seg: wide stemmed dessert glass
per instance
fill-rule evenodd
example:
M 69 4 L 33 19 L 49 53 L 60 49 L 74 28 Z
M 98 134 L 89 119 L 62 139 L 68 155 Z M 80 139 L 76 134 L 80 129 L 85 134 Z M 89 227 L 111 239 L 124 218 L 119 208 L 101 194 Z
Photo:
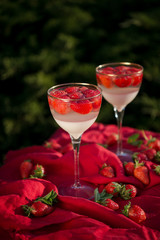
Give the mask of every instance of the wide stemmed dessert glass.
M 70 134 L 71 140 L 73 146 L 74 156 L 74 182 L 70 183 L 68 182 L 61 184 L 58 188 L 60 194 L 91 199 L 94 194 L 94 188 L 90 185 L 86 183 L 80 181 L 79 158 L 79 152 L 82 134 L 94 123 L 98 115 L 101 106 L 102 96 L 101 89 L 97 86 L 92 84 L 82 83 L 65 83 L 67 84 L 62 84 L 51 87 L 48 91 L 48 101 L 51 112 L 54 119 L 60 127 Z
M 112 104 L 114 109 L 116 120 L 117 118 L 118 132 L 118 137 L 117 148 L 116 153 L 120 159 L 126 161 L 131 159 L 132 154 L 133 153 L 126 149 L 123 149 L 122 144 L 122 124 L 125 108 L 137 95 L 140 89 L 141 83 L 142 83 L 143 73 L 143 68 L 141 65 L 133 63 L 125 62 L 120 62 L 116 63 L 110 63 L 99 65 L 96 69 L 96 76 L 98 85 L 102 90 L 102 94 L 105 99 L 106 100 L 111 104 Z

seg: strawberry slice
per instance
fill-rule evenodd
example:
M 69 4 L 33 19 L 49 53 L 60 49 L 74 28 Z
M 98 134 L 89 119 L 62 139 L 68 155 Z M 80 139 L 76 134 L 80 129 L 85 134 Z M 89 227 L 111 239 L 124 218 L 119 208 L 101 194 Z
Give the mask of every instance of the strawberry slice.
M 96 95 L 100 94 L 100 91 L 98 90 L 87 89 L 84 93 L 84 96 L 87 98 L 93 97 L 93 98 L 89 100 L 92 102 L 93 109 L 95 110 L 99 109 L 101 105 L 102 98 L 101 96 L 97 96 L 96 98 Z
M 72 110 L 78 113 L 83 114 L 89 114 L 87 113 L 91 112 L 92 108 L 92 103 L 88 100 L 79 100 L 81 101 L 73 102 L 72 102 L 70 106 Z
M 121 88 L 130 86 L 132 82 L 132 77 L 130 76 L 125 76 L 123 77 L 116 77 L 114 81 L 114 82 L 118 87 L 122 87 Z
M 69 95 L 70 98 L 73 99 L 82 99 L 84 97 L 83 93 L 82 93 L 78 91 L 76 92 L 75 92 Z
M 142 81 L 142 79 L 143 75 L 141 74 L 139 75 L 137 74 L 133 76 L 133 80 L 132 85 L 134 86 L 138 86 Z
M 61 114 L 66 114 L 70 112 L 70 103 L 68 101 L 57 99 L 53 99 L 52 103 L 49 103 L 51 102 L 48 103 L 53 105 L 49 105 L 54 108 L 55 111 Z M 63 99 L 69 99 L 69 97 L 67 96 L 63 96 Z
M 67 87 L 65 90 L 68 94 L 76 92 L 79 90 L 79 87 L 75 86 L 70 86 L 72 87 Z
M 100 85 L 101 84 L 107 88 L 112 88 L 113 84 L 112 79 L 111 81 L 111 76 L 107 76 L 99 74 L 96 74 L 97 81 Z

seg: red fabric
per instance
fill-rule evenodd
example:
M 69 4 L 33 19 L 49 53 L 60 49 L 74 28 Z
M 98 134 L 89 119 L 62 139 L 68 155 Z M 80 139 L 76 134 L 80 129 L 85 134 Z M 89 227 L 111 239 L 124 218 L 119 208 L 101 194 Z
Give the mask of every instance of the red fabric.
M 117 132 L 117 127 L 113 125 L 106 125 L 95 123 L 92 127 L 85 132 L 82 137 L 82 143 L 80 149 L 80 173 L 81 179 L 90 183 L 94 186 L 102 187 L 110 181 L 116 181 L 122 183 L 130 183 L 135 185 L 138 190 L 137 196 L 131 200 L 132 203 L 140 205 L 146 213 L 147 217 L 145 222 L 138 224 L 121 214 L 122 207 L 128 202 L 117 197 L 117 201 L 120 206 L 120 210 L 114 211 L 89 200 L 64 196 L 58 195 L 59 200 L 55 210 L 50 214 L 44 217 L 34 218 L 29 218 L 23 215 L 21 205 L 28 204 L 38 197 L 43 196 L 53 189 L 57 191 L 59 184 L 73 179 L 73 151 L 62 153 L 56 149 L 49 149 L 43 146 L 34 146 L 14 151 L 9 151 L 6 156 L 5 163 L 0 169 L 0 233 L 1 239 L 10 240 L 10 239 L 23 240 L 45 240 L 54 239 L 67 240 L 74 239 L 78 240 L 99 239 L 125 239 L 123 240 L 131 239 L 138 240 L 142 239 L 151 240 L 156 240 L 160 239 L 160 177 L 155 174 L 152 169 L 152 162 L 146 162 L 149 169 L 150 184 L 146 187 L 138 180 L 133 177 L 129 177 L 125 175 L 122 163 L 115 154 L 96 143 L 104 144 L 109 134 L 113 132 Z M 30 159 L 35 163 L 43 164 L 46 170 L 46 176 L 42 179 L 21 179 L 19 168 L 21 163 L 26 159 Z M 59 128 L 51 137 L 48 141 L 55 141 L 62 146 L 70 143 L 70 136 Z M 116 173 L 116 177 L 111 179 L 104 177 L 99 174 L 99 170 L 101 166 L 105 162 L 113 166 Z M 136 151 L 137 149 L 126 143 L 128 136 L 141 131 L 131 128 L 123 127 L 123 136 L 124 146 Z M 160 138 L 160 134 L 149 132 L 145 134 Z

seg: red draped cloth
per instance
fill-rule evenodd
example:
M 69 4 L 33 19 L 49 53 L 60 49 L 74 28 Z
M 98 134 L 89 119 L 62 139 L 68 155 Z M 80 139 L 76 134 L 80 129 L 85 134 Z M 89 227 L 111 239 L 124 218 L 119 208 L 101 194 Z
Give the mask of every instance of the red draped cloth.
M 160 239 L 160 176 L 156 175 L 152 168 L 153 163 L 147 160 L 146 164 L 149 170 L 150 184 L 145 186 L 138 180 L 132 176 L 126 176 L 124 170 L 123 165 L 117 156 L 112 152 L 100 145 L 105 143 L 108 136 L 112 133 L 117 131 L 116 125 L 106 125 L 95 123 L 82 135 L 82 143 L 80 149 L 80 178 L 96 187 L 102 187 L 110 181 L 115 181 L 121 183 L 130 183 L 136 186 L 138 190 L 138 194 L 135 198 L 131 199 L 131 203 L 139 205 L 146 213 L 147 219 L 139 225 L 123 215 L 121 211 L 128 201 L 118 198 L 116 199 L 120 207 L 119 211 L 114 211 L 93 201 L 80 198 L 75 199 L 74 197 L 58 195 L 58 201 L 56 209 L 48 215 L 43 217 L 28 217 L 24 215 L 21 206 L 34 201 L 37 197 L 45 195 L 52 190 L 56 190 L 60 184 L 73 179 L 74 170 L 73 157 L 73 150 L 60 152 L 57 148 L 48 148 L 44 146 L 33 146 L 18 150 L 7 152 L 4 164 L 0 169 L 0 239 L 8 240 L 12 239 L 21 240 L 51 240 L 55 239 L 60 240 L 94 240 L 98 239 L 105 240 L 117 239 L 130 240 L 138 240 L 142 239 L 151 240 L 156 240 Z M 46 176 L 42 179 L 21 179 L 20 172 L 20 164 L 27 159 L 31 159 L 34 163 L 42 164 L 46 170 Z M 64 130 L 58 129 L 47 142 L 54 140 L 59 146 L 63 147 L 70 143 L 70 137 Z M 140 130 L 127 127 L 123 127 L 123 139 L 124 147 L 135 151 L 140 150 L 127 143 L 127 138 L 136 132 L 141 134 Z M 99 170 L 103 163 L 107 163 L 113 167 L 116 173 L 115 177 L 111 179 L 100 175 Z M 146 135 L 151 135 L 160 139 L 160 134 L 146 131 Z

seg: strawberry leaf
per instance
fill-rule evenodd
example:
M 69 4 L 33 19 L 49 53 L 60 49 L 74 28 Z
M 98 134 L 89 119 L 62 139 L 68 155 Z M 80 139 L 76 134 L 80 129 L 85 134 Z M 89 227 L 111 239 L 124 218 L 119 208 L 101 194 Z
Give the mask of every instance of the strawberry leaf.
M 52 191 L 47 194 L 46 196 L 42 197 L 38 197 L 35 201 L 35 202 L 40 201 L 50 206 L 54 205 L 52 204 L 56 202 L 57 202 L 57 193 L 52 190 Z
M 100 194 L 97 187 L 94 192 L 95 196 L 95 202 L 100 203 L 100 204 L 106 200 L 107 199 L 112 199 L 113 195 L 112 194 L 108 194 L 104 188 L 103 190 Z
M 128 143 L 134 146 L 138 146 L 139 147 L 142 145 L 143 141 L 141 140 L 139 140 L 139 133 L 136 133 L 134 134 L 129 137 L 128 136 L 127 143 Z
M 128 217 L 129 208 L 131 207 L 131 202 L 129 202 L 129 203 L 125 205 L 123 211 L 122 209 L 122 214 Z

